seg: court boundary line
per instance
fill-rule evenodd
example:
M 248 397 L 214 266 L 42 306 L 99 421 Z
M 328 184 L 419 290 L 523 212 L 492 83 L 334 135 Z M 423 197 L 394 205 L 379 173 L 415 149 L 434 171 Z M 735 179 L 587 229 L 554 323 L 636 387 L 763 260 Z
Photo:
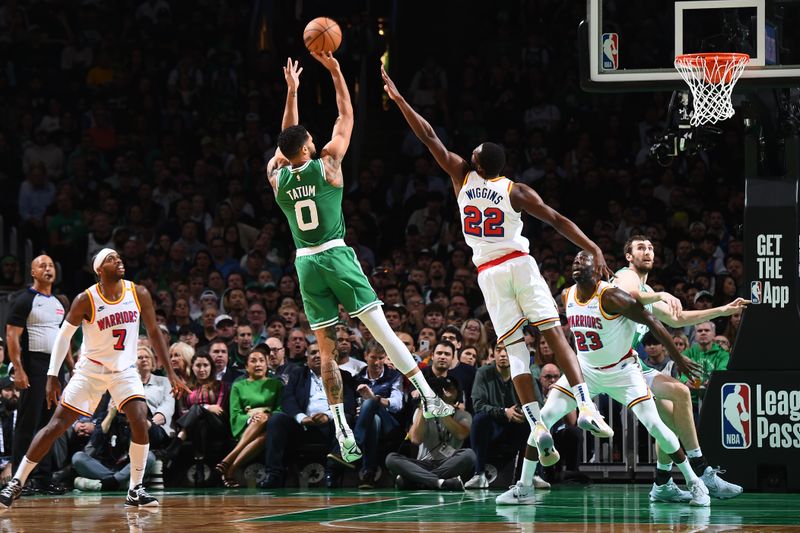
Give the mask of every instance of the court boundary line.
M 364 502 L 360 502 L 354 503 L 312 508 L 261 516 L 234 520 L 232 523 L 238 523 L 262 520 L 275 517 L 288 516 L 297 514 L 321 511 L 332 509 L 337 509 L 347 507 L 395 501 L 407 499 L 407 497 L 405 496 L 394 498 L 380 499 Z

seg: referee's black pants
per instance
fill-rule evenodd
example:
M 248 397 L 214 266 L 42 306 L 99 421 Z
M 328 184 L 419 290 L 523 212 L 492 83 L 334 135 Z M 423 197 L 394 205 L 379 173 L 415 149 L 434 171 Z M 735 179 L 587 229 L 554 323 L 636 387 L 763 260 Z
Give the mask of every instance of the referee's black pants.
M 19 399 L 16 425 L 14 430 L 12 450 L 13 466 L 15 472 L 26 453 L 37 431 L 47 424 L 55 411 L 55 406 L 48 410 L 46 400 L 46 392 L 47 374 L 50 358 L 49 354 L 23 351 L 22 356 L 22 363 L 29 380 L 29 388 L 21 390 Z M 48 452 L 40 462 L 32 477 L 49 483 L 53 473 L 52 452 Z

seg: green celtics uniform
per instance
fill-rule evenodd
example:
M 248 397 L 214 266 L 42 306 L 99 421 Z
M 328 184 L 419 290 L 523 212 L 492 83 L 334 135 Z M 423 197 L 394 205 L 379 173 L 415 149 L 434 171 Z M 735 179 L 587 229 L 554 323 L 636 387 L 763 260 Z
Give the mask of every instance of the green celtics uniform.
M 344 244 L 345 226 L 341 206 L 344 189 L 329 184 L 325 178 L 325 170 L 321 159 L 313 159 L 297 168 L 283 167 L 278 171 L 276 201 L 287 218 L 297 252 L 295 267 L 297 271 L 305 312 L 312 329 L 319 329 L 333 325 L 338 319 L 340 302 L 350 316 L 357 316 L 367 310 L 382 304 L 363 272 L 353 250 Z
M 649 329 L 645 324 L 636 324 L 636 329 L 631 346 L 634 350 L 639 345 L 642 339 Z M 649 367 L 642 362 L 641 358 L 638 359 L 646 378 L 648 373 L 654 373 L 658 371 Z M 644 283 L 640 282 L 639 292 L 652 292 L 652 289 Z M 653 312 L 653 304 L 643 305 L 649 312 Z M 630 269 L 628 267 L 624 267 L 615 273 L 615 277 L 619 272 Z M 649 386 L 650 381 L 648 381 Z

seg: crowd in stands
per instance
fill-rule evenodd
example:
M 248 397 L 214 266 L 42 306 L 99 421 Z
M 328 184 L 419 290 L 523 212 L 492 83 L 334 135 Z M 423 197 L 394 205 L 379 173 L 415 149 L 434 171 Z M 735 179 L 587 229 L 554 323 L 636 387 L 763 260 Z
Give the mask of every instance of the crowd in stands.
M 146 339 L 141 340 L 138 362 L 150 410 L 152 448 L 168 467 L 187 454 L 216 468 L 221 483 L 234 488 L 251 460 L 266 464 L 265 486 L 281 486 L 300 449 L 317 450 L 326 457 L 326 486 L 338 486 L 347 467 L 337 456 L 331 414 L 321 385 L 319 347 L 304 315 L 293 264 L 293 247 L 287 225 L 264 178 L 263 167 L 279 133 L 285 87 L 280 66 L 291 53 L 307 64 L 300 100 L 301 121 L 320 139 L 332 125 L 332 87 L 301 52 L 300 29 L 313 12 L 288 9 L 281 39 L 260 50 L 249 38 L 252 2 L 158 0 L 65 2 L 8 2 L 0 10 L 0 204 L 6 227 L 13 225 L 60 264 L 57 291 L 71 298 L 94 282 L 88 260 L 106 245 L 120 251 L 128 278 L 153 293 L 158 322 L 169 346 L 169 364 L 190 384 L 191 394 L 175 402 Z M 646 234 L 656 249 L 649 284 L 678 296 L 687 310 L 727 304 L 744 291 L 741 226 L 744 198 L 739 130 L 728 124 L 718 149 L 662 167 L 646 156 L 652 136 L 662 128 L 668 95 L 587 95 L 578 88 L 574 34 L 583 4 L 545 0 L 471 7 L 469 16 L 492 22 L 481 26 L 485 43 L 448 58 L 417 55 L 409 42 L 394 75 L 449 147 L 465 156 L 484 139 L 501 142 L 507 153 L 506 176 L 534 187 L 548 204 L 575 221 L 601 247 L 612 270 L 627 266 L 622 245 L 632 233 Z M 460 475 L 478 487 L 490 452 L 501 444 L 508 454 L 522 446 L 529 431 L 511 384 L 508 357 L 488 318 L 448 180 L 393 109 L 382 110 L 377 64 L 372 63 L 377 35 L 375 16 L 368 13 L 339 18 L 345 33 L 340 54 L 345 75 L 352 84 L 366 52 L 370 94 L 357 101 L 356 114 L 370 112 L 366 127 L 381 134 L 362 133 L 358 159 L 346 162 L 344 210 L 347 238 L 380 298 L 388 322 L 416 358 L 433 387 L 458 409 L 455 417 L 439 423 L 423 420 L 411 388 L 361 323 L 342 312 L 336 331 L 347 413 L 365 455 L 358 468 L 359 485 L 368 489 L 387 466 L 406 487 L 449 488 L 438 481 Z M 115 489 L 124 477 L 124 438 L 124 415 L 104 404 L 92 419 L 80 420 L 68 437 L 72 466 L 85 490 Z M 741 314 L 674 331 L 676 345 L 704 366 L 704 379 L 688 384 L 696 394 L 711 371 L 726 368 Z M 571 284 L 571 264 L 577 250 L 553 229 L 528 219 L 525 234 L 554 297 Z M 542 402 L 560 373 L 548 345 L 534 327 L 525 330 L 538 394 Z M 580 436 L 570 415 L 553 431 L 568 470 L 577 470 Z M 23 286 L 26 265 L 8 254 L 0 260 L 0 287 L 13 291 Z M 648 335 L 637 351 L 652 367 L 671 372 L 665 349 Z M 4 382 L 0 420 L 13 413 L 13 387 Z M 450 13 L 454 27 L 475 28 L 467 14 Z

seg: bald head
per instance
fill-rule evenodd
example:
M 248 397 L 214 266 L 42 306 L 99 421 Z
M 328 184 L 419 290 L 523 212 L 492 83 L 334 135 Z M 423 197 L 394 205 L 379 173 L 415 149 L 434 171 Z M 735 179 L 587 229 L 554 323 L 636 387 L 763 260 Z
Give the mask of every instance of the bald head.
M 32 260 L 31 267 L 31 275 L 34 280 L 34 289 L 40 292 L 44 289 L 49 292 L 55 280 L 56 274 L 55 266 L 52 258 L 46 255 L 40 255 Z

